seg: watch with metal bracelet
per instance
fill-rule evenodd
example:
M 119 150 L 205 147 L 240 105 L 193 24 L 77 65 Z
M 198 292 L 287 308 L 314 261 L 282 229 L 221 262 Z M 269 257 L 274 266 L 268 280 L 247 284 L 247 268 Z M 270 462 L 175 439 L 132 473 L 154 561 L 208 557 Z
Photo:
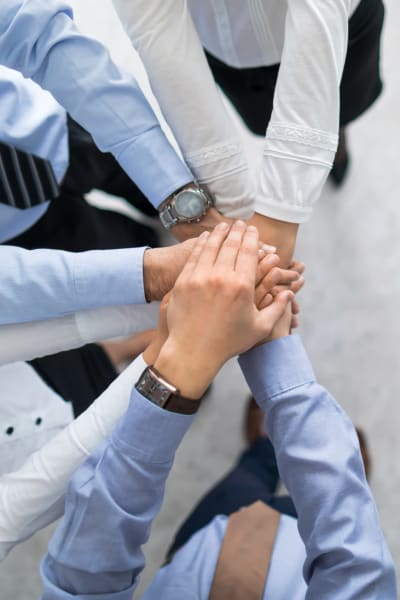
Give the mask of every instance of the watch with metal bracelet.
M 200 406 L 201 400 L 195 400 L 183 397 L 177 388 L 165 380 L 162 376 L 153 366 L 149 366 L 144 370 L 135 386 L 136 390 L 147 399 L 160 407 L 166 410 L 177 413 L 186 414 L 194 414 Z
M 200 222 L 202 218 L 207 212 L 210 207 L 214 206 L 214 201 L 212 197 L 205 188 L 201 187 L 196 184 L 190 184 L 172 195 L 163 202 L 158 209 L 161 222 L 166 229 L 170 229 L 176 225 L 182 223 L 187 223 Z

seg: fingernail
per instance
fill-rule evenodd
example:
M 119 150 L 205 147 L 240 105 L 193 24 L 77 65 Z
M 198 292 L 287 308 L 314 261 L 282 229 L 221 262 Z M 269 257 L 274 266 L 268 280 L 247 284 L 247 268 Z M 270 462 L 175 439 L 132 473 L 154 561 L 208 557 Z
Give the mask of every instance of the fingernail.
M 238 220 L 235 222 L 235 226 L 238 227 L 242 228 L 246 225 L 244 221 L 240 220 Z
M 265 262 L 267 264 L 275 264 L 276 262 L 276 255 L 274 254 L 270 254 L 270 255 L 266 257 Z
M 262 249 L 267 253 L 275 253 L 277 249 L 276 247 L 268 244 L 263 244 Z
M 229 226 L 228 225 L 226 222 L 220 222 L 216 227 L 217 230 L 223 231 L 227 230 Z
M 260 259 L 264 257 L 266 253 L 265 252 L 261 247 L 258 251 L 258 255 Z
M 252 225 L 251 225 L 247 227 L 247 231 L 250 232 L 256 232 L 258 231 L 256 227 Z
M 209 237 L 210 233 L 207 231 L 205 231 L 200 234 L 199 239 L 204 240 L 202 239 L 207 239 Z

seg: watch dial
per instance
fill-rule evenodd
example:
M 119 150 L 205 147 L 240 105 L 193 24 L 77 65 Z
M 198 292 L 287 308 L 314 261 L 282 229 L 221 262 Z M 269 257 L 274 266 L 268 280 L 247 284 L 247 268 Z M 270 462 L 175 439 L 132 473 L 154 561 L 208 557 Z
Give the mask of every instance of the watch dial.
M 204 210 L 205 204 L 204 200 L 201 195 L 197 192 L 193 190 L 187 190 L 178 194 L 175 200 L 175 208 L 178 215 L 188 219 L 196 218 L 201 216 Z

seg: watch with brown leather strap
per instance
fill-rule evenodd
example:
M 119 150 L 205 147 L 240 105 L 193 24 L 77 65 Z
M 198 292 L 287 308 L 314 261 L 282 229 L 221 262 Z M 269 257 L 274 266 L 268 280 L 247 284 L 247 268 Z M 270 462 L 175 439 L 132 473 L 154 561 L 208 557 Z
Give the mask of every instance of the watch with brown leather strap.
M 153 366 L 149 366 L 144 370 L 135 386 L 136 390 L 147 399 L 161 408 L 172 412 L 184 414 L 194 414 L 200 406 L 201 400 L 195 400 L 183 397 L 177 388 L 164 379 L 163 377 Z

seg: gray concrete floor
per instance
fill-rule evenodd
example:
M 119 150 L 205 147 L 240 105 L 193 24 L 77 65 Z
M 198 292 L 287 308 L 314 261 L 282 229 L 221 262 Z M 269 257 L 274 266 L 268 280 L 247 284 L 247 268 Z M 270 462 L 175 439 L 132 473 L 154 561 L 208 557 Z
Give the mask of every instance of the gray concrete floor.
M 400 294 L 400 217 L 399 194 L 400 121 L 398 111 L 400 95 L 399 44 L 400 6 L 397 0 L 387 0 L 387 15 L 384 39 L 383 65 L 385 92 L 375 107 L 349 129 L 352 158 L 351 173 L 344 187 L 338 192 L 327 185 L 310 223 L 302 227 L 296 255 L 307 263 L 307 285 L 302 295 L 301 334 L 312 358 L 318 378 L 339 400 L 355 422 L 366 429 L 374 457 L 372 487 L 380 512 L 383 527 L 398 569 L 400 565 L 400 515 L 397 495 L 400 491 L 400 471 L 398 467 L 400 411 L 398 395 L 400 388 L 400 365 L 398 347 L 400 324 L 398 317 Z M 141 591 L 160 563 L 176 528 L 201 494 L 228 469 L 242 447 L 241 423 L 246 387 L 233 360 L 220 372 L 210 397 L 203 407 L 193 427 L 179 450 L 173 472 L 168 482 L 164 506 L 154 525 L 151 539 L 146 548 L 147 566 L 142 578 Z M 17 548 L 0 567 L 0 600 L 30 600 L 38 597 L 41 590 L 38 565 L 47 545 L 51 527 Z M 83 29 L 101 38 L 111 46 L 116 60 L 136 70 L 136 61 L 115 19 L 108 1 L 101 5 L 95 0 L 88 0 L 84 3 L 75 0 L 76 16 Z M 249 137 L 249 153 L 257 153 L 259 142 Z

